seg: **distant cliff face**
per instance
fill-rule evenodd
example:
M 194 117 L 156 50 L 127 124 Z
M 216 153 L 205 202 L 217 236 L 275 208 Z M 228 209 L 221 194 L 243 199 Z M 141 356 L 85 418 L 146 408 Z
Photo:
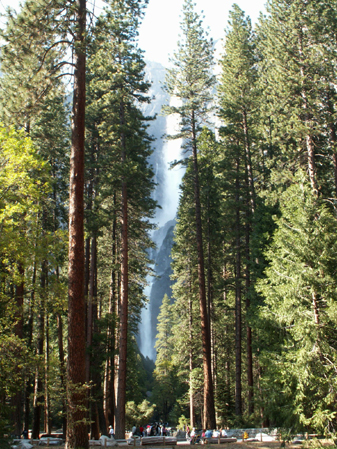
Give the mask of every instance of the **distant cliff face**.
M 146 356 L 154 360 L 156 356 L 154 347 L 157 330 L 157 319 L 164 295 L 172 296 L 170 274 L 171 276 L 171 250 L 173 242 L 173 234 L 179 195 L 179 186 L 184 169 L 178 168 L 170 169 L 170 162 L 180 158 L 180 141 L 165 141 L 164 135 L 174 132 L 175 119 L 165 117 L 160 115 L 162 106 L 169 103 L 170 99 L 161 87 L 165 77 L 165 68 L 160 64 L 147 61 L 146 76 L 147 80 L 152 81 L 152 86 L 148 95 L 155 98 L 152 103 L 144 106 L 143 113 L 148 116 L 157 115 L 156 120 L 150 122 L 149 133 L 156 139 L 153 143 L 153 153 L 150 158 L 150 162 L 154 169 L 156 186 L 154 197 L 161 207 L 157 212 L 154 222 L 158 225 L 158 229 L 154 231 L 152 237 L 157 246 L 156 250 L 152 251 L 150 255 L 154 263 L 154 270 L 157 277 L 150 280 L 149 297 L 150 302 L 147 310 L 143 311 L 138 341 L 141 352 Z
M 156 274 L 160 277 L 153 280 L 150 296 L 151 331 L 154 338 L 157 332 L 157 325 L 158 321 L 157 319 L 162 301 L 165 294 L 170 298 L 172 297 L 172 292 L 171 288 L 172 282 L 170 278 L 172 273 L 171 264 L 172 260 L 171 255 L 171 251 L 173 243 L 173 235 L 175 223 L 175 220 L 171 220 L 164 225 L 165 235 L 163 242 L 156 252 L 155 263 L 155 268 Z

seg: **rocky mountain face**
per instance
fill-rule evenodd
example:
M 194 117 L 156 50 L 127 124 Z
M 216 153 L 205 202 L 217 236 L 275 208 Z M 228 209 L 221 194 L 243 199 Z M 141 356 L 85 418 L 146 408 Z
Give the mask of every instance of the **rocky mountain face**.
M 152 282 L 150 294 L 150 307 L 151 327 L 152 335 L 156 336 L 157 319 L 164 295 L 167 294 L 170 299 L 172 295 L 171 287 L 172 283 L 170 277 L 172 273 L 171 264 L 172 261 L 171 256 L 171 251 L 173 243 L 173 235 L 175 223 L 174 219 L 167 222 L 159 231 L 163 230 L 164 238 L 160 246 L 158 246 L 155 256 L 155 267 L 156 277 Z

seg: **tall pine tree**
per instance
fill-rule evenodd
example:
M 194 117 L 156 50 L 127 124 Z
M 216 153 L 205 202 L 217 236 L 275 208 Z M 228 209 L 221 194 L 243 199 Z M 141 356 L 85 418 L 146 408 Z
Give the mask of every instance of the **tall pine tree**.
M 213 43 L 207 37 L 202 27 L 202 22 L 194 9 L 192 0 L 185 0 L 183 7 L 183 18 L 181 23 L 182 37 L 178 45 L 178 49 L 172 60 L 173 68 L 167 71 L 164 89 L 170 95 L 176 97 L 181 104 L 175 107 L 167 106 L 164 110 L 166 114 L 178 114 L 180 122 L 180 132 L 174 136 L 169 137 L 184 139 L 184 150 L 189 153 L 193 163 L 195 222 L 198 272 L 199 286 L 200 315 L 202 331 L 203 365 L 204 379 L 204 406 L 203 427 L 215 428 L 215 419 L 214 396 L 211 363 L 211 357 L 210 330 L 207 305 L 205 278 L 205 267 L 202 229 L 198 159 L 198 137 L 203 127 L 207 122 L 212 96 L 212 88 L 216 80 L 211 72 L 213 61 Z

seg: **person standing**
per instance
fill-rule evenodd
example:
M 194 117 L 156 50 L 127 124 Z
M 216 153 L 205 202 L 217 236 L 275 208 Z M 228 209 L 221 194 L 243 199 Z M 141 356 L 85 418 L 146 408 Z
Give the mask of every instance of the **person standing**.
M 109 434 L 110 438 L 114 438 L 114 430 L 110 424 L 109 429 Z

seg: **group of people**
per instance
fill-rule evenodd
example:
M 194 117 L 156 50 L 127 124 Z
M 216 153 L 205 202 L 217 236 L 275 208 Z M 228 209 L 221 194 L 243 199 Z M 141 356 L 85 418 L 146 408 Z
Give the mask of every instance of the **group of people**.
M 138 428 L 135 424 L 132 428 L 131 435 L 129 436 L 142 436 L 140 437 L 149 436 L 168 436 L 168 430 L 165 424 L 153 423 L 155 424 L 148 424 L 145 429 L 143 426 L 140 426 Z
M 212 438 L 227 437 L 227 433 L 225 429 L 223 428 L 219 429 L 209 430 L 203 429 L 200 435 L 194 426 L 192 430 L 189 429 L 189 426 L 187 426 L 186 431 L 186 437 L 191 439 L 194 442 L 199 442 L 201 438 L 202 439 Z
M 147 436 L 168 436 L 169 432 L 165 424 L 162 424 L 156 423 L 152 425 L 148 424 L 145 429 L 143 426 L 139 426 L 134 425 L 130 434 L 130 437 L 134 436 L 138 436 L 142 437 Z M 112 426 L 110 424 L 109 429 L 109 436 L 110 438 L 114 438 L 114 430 Z

